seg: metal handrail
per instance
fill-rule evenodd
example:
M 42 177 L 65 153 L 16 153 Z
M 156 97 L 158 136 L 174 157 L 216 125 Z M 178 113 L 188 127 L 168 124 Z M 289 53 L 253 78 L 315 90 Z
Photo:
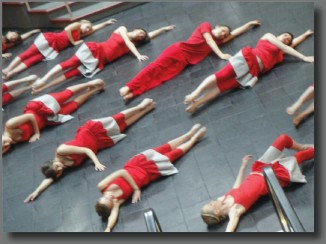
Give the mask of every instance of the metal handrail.
M 265 180 L 266 184 L 276 212 L 281 225 L 284 232 L 305 232 L 305 230 L 297 215 L 279 183 L 277 178 L 271 166 L 263 167 L 263 173 Z
M 148 232 L 162 232 L 162 230 L 157 217 L 153 209 L 151 208 L 147 210 L 144 213 L 145 220 Z

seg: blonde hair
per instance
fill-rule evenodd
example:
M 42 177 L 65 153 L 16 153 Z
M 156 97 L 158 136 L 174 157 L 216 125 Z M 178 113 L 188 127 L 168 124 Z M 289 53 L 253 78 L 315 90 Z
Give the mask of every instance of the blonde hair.
M 206 211 L 202 209 L 201 212 L 201 216 L 204 222 L 209 226 L 218 224 L 222 221 L 226 219 L 227 216 L 216 216 L 213 212 L 212 210 L 206 210 Z
M 81 22 L 79 23 L 84 24 L 90 24 L 92 28 L 93 26 L 93 25 L 91 21 L 84 19 L 83 19 L 79 21 Z

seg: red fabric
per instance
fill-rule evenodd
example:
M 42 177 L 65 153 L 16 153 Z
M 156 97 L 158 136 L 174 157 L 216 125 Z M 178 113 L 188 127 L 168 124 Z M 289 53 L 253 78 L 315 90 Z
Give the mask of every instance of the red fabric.
M 66 31 L 65 30 L 58 33 L 49 32 L 43 33 L 42 33 L 47 41 L 50 47 L 51 47 L 58 52 L 68 47 L 71 43 L 68 38 Z M 80 38 L 80 32 L 79 30 L 75 30 L 72 32 L 72 36 L 74 40 L 74 41 L 78 41 Z
M 8 86 L 7 88 L 6 84 L 2 83 L 2 94 L 8 91 Z
M 161 177 L 161 173 L 159 172 L 157 167 L 153 160 L 147 160 L 143 154 L 139 154 L 130 159 L 123 167 L 131 176 L 134 180 L 138 186 L 140 188 Z M 120 177 L 114 180 L 105 187 L 102 191 L 103 194 L 112 184 L 116 185 L 121 189 L 123 193 L 122 195 L 117 197 L 117 199 L 126 199 L 130 197 L 133 193 L 133 189 L 124 178 Z M 159 147 L 152 149 L 166 156 L 173 162 L 184 154 L 182 150 L 178 149 L 173 150 L 169 144 L 165 144 Z
M 4 53 L 5 52 L 7 48 L 5 43 L 6 42 L 2 41 L 2 52 Z
M 105 57 L 106 62 L 111 62 L 116 59 L 129 52 L 130 51 L 120 34 L 114 33 L 112 33 L 110 37 L 104 42 L 98 43 L 99 49 L 100 52 L 103 53 L 104 59 Z
M 219 40 L 215 39 L 212 33 L 212 28 L 210 24 L 211 23 L 205 22 L 198 26 L 192 34 L 188 39 L 187 41 L 178 43 L 180 49 L 184 54 L 187 60 L 190 64 L 196 64 L 203 60 L 206 57 L 212 52 L 212 50 L 208 44 L 203 36 L 204 33 L 210 33 L 212 36 L 217 45 L 223 44 L 223 40 Z
M 95 154 L 100 150 L 111 146 L 115 144 L 114 143 L 111 138 L 107 136 L 107 132 L 104 128 L 101 122 L 89 120 L 85 124 L 78 128 L 75 138 L 73 140 L 63 143 L 69 145 L 84 147 L 91 149 Z M 74 166 L 79 166 L 83 160 L 87 158 L 87 155 L 83 154 L 73 154 L 69 155 L 74 161 Z
M 42 61 L 44 57 L 39 51 L 35 44 L 34 44 L 25 51 L 18 56 L 24 64 L 28 67 L 30 67 L 35 64 Z
M 215 73 L 216 80 L 216 84 L 220 91 L 220 92 L 224 92 L 235 88 L 240 86 L 240 85 L 236 80 L 236 75 L 234 70 L 231 64 L 229 63 L 227 63 L 222 69 Z
M 32 124 L 30 123 L 26 123 L 21 125 L 20 124 L 19 128 L 22 132 L 22 136 L 19 142 L 23 142 L 28 141 L 33 134 L 34 134 L 34 130 Z M 39 115 L 38 113 L 33 110 L 25 110 L 24 113 L 25 114 L 33 114 L 36 120 L 38 126 L 40 130 L 44 128 L 46 126 L 44 117 Z M 24 108 L 26 109 L 26 107 Z
M 260 175 L 250 174 L 243 182 L 239 188 L 233 189 L 226 194 L 225 196 L 231 195 L 234 199 L 234 203 L 242 205 L 247 211 L 261 196 L 268 194 L 268 190 L 263 176 Z M 277 162 L 272 164 L 267 164 L 260 162 L 256 161 L 252 166 L 252 172 L 262 173 L 262 168 L 271 165 L 274 172 L 279 181 L 280 185 L 284 187 L 288 185 L 290 181 L 290 177 L 288 171 L 281 165 Z
M 65 89 L 64 91 L 53 93 L 48 94 L 53 97 L 60 105 L 60 106 L 64 104 L 66 101 L 72 97 L 73 97 L 74 93 L 70 90 L 69 89 Z
M 123 113 L 119 113 L 112 116 L 112 117 L 116 122 L 118 125 L 120 129 L 121 134 L 123 132 L 124 132 L 127 126 L 126 122 L 125 121 L 125 115 Z
M 61 66 L 62 70 L 64 70 L 77 67 L 80 65 L 81 65 L 81 63 L 79 59 L 76 55 L 73 55 L 73 56 L 65 61 L 61 62 L 59 65 Z
M 294 156 L 295 156 L 298 163 L 299 164 L 301 164 L 303 162 L 314 158 L 314 148 L 309 148 L 309 149 L 297 152 Z
M 256 46 L 253 50 L 256 55 L 260 58 L 263 64 L 264 68 L 263 73 L 267 72 L 272 69 L 275 65 L 283 61 L 283 51 L 282 51 L 277 47 L 268 41 L 266 40 L 259 40 Z
M 281 151 L 282 151 L 286 148 L 291 148 L 293 144 L 293 142 L 292 138 L 291 138 L 287 135 L 285 134 L 280 135 L 273 143 L 272 146 L 276 148 Z
M 7 94 L 2 94 L 2 106 L 4 106 L 10 102 L 12 100 L 13 100 L 14 97 L 9 93 L 5 93 Z
M 139 72 L 131 81 L 126 84 L 130 89 L 134 96 L 138 96 L 146 91 L 154 88 L 178 75 L 188 64 L 186 59 L 180 49 L 179 49 L 177 44 L 173 44 L 164 50 L 156 60 L 152 62 Z

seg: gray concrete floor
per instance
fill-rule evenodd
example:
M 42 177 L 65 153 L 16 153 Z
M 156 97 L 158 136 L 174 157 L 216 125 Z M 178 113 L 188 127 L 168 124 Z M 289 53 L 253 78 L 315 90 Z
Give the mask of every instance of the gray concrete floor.
M 285 108 L 293 102 L 314 80 L 314 65 L 298 61 L 290 57 L 286 57 L 285 62 L 261 78 L 255 88 L 250 90 L 236 90 L 225 94 L 192 117 L 184 111 L 183 98 L 206 77 L 227 64 L 212 54 L 198 65 L 189 67 L 176 78 L 134 100 L 126 106 L 119 97 L 118 89 L 151 61 L 155 59 L 165 47 L 178 41 L 185 40 L 202 21 L 209 21 L 212 25 L 222 23 L 234 28 L 252 19 L 260 19 L 262 23 L 261 27 L 252 30 L 221 48 L 226 53 L 234 54 L 241 48 L 247 45 L 254 46 L 259 38 L 265 33 L 270 32 L 276 34 L 286 30 L 298 35 L 313 27 L 314 21 L 313 3 L 148 3 L 112 16 L 119 20 L 116 25 L 110 26 L 87 38 L 86 41 L 104 41 L 114 29 L 121 25 L 126 25 L 129 29 L 140 26 L 150 30 L 166 25 L 176 24 L 178 28 L 157 38 L 151 43 L 140 48 L 140 52 L 149 56 L 151 60 L 140 63 L 130 54 L 109 65 L 95 77 L 105 79 L 107 89 L 102 93 L 93 97 L 74 114 L 75 119 L 65 124 L 43 130 L 40 139 L 37 143 L 16 145 L 14 150 L 3 157 L 3 187 L 4 215 L 3 224 L 5 232 L 50 232 L 54 231 L 81 232 L 102 232 L 105 227 L 94 210 L 94 203 L 100 195 L 95 185 L 108 174 L 122 167 L 129 158 L 145 149 L 152 148 L 188 130 L 192 124 L 200 122 L 208 128 L 207 136 L 176 164 L 179 174 L 159 180 L 142 190 L 142 201 L 137 204 L 126 203 L 121 209 L 119 221 L 114 231 L 119 232 L 145 232 L 146 228 L 143 216 L 144 210 L 150 207 L 154 209 L 165 232 L 220 232 L 225 230 L 226 223 L 211 229 L 207 228 L 201 220 L 199 210 L 204 204 L 229 190 L 233 183 L 243 156 L 249 154 L 259 157 L 280 133 L 287 133 L 296 140 L 306 143 L 314 143 L 314 120 L 313 116 L 308 119 L 296 130 L 292 124 L 292 118 L 285 113 Z M 23 201 L 43 179 L 40 168 L 44 161 L 51 159 L 57 146 L 73 137 L 77 128 L 89 119 L 111 115 L 136 104 L 146 97 L 153 98 L 158 104 L 156 109 L 127 130 L 128 137 L 112 148 L 102 151 L 98 155 L 100 160 L 107 166 L 107 170 L 100 173 L 95 171 L 90 159 L 83 166 L 70 172 L 41 195 L 35 202 L 25 205 Z M 284 190 L 307 231 L 314 231 L 314 167 L 313 162 L 304 167 L 308 183 L 303 185 L 293 185 Z M 238 228 L 238 232 L 273 232 L 281 229 L 269 197 L 264 197 L 256 203 L 242 219 Z M 78 47 L 71 47 L 61 53 L 56 60 L 37 64 L 17 77 L 33 74 L 42 75 L 56 64 L 72 56 Z M 3 122 L 12 117 L 21 114 L 25 105 L 33 96 L 27 94 L 5 108 L 3 115 Z M 311 55 L 314 53 L 314 36 L 297 47 L 300 52 Z M 45 92 L 59 91 L 70 85 L 87 81 L 87 78 L 77 78 L 61 86 Z M 32 37 L 22 45 L 11 50 L 15 56 L 24 50 L 34 41 Z M 7 66 L 8 61 L 3 61 L 3 67 Z

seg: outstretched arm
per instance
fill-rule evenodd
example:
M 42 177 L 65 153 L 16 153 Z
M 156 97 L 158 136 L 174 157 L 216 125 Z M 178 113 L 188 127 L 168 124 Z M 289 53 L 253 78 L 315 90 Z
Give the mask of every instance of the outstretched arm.
M 148 58 L 148 56 L 140 54 L 135 46 L 130 40 L 128 36 L 128 31 L 126 27 L 122 26 L 115 31 L 118 32 L 120 34 L 124 41 L 127 46 L 132 53 L 136 56 L 139 61 L 147 60 Z
M 94 32 L 103 28 L 108 25 L 110 25 L 115 23 L 118 21 L 115 19 L 110 19 L 107 21 L 103 22 L 96 25 L 93 25 L 93 26 L 90 32 L 87 33 L 82 35 L 82 37 L 87 36 L 94 33 Z
M 96 155 L 91 149 L 85 147 L 81 147 L 68 145 L 62 144 L 57 149 L 56 153 L 61 156 L 66 156 L 72 154 L 85 154 L 92 160 L 95 165 L 95 170 L 97 171 L 101 171 L 105 170 L 106 166 L 102 164 L 101 164 Z
M 19 116 L 18 116 L 11 119 L 7 121 L 5 125 L 5 129 L 10 131 L 11 130 L 16 129 L 21 125 L 29 122 L 31 123 L 34 130 L 34 135 L 30 138 L 29 142 L 33 142 L 40 139 L 40 131 L 36 120 L 33 114 L 24 114 Z
M 285 53 L 295 57 L 306 62 L 314 62 L 314 57 L 312 56 L 306 56 L 297 51 L 291 47 L 286 45 L 277 39 L 273 34 L 269 33 L 266 33 L 261 39 L 269 41 L 271 43 L 276 46 L 280 49 Z
M 111 231 L 115 225 L 117 221 L 119 213 L 119 209 L 121 204 L 121 199 L 120 202 L 114 204 L 113 209 L 112 207 L 111 213 L 108 219 L 108 222 L 107 227 L 105 231 L 106 232 L 111 232 Z
M 233 30 L 228 37 L 223 40 L 223 43 L 229 42 L 229 41 L 242 34 L 248 31 L 250 28 L 255 27 L 260 25 L 262 23 L 258 20 L 253 20 L 248 22 L 242 26 L 239 27 Z
M 21 37 L 23 41 L 30 37 L 31 36 L 36 33 L 39 33 L 40 31 L 40 29 L 34 29 L 34 30 L 27 32 L 21 35 Z
M 176 27 L 175 25 L 172 25 L 168 26 L 162 27 L 156 30 L 149 32 L 148 34 L 151 40 L 152 39 L 153 39 L 159 35 L 168 31 L 175 29 Z
M 240 186 L 243 181 L 243 178 L 248 162 L 252 157 L 252 155 L 247 155 L 242 158 L 242 164 L 240 168 L 236 179 L 233 186 L 233 190 L 235 188 L 241 187 Z
M 220 58 L 226 60 L 230 58 L 232 56 L 228 54 L 225 54 L 223 53 L 215 42 L 212 36 L 211 35 L 211 34 L 206 32 L 206 33 L 203 34 L 203 36 L 205 39 L 207 43 L 216 55 Z
M 307 30 L 306 32 L 297 37 L 293 39 L 291 47 L 292 46 L 294 48 L 300 44 L 306 39 L 310 36 L 314 34 L 315 33 L 311 30 Z
M 29 195 L 24 201 L 24 203 L 28 203 L 35 200 L 40 194 L 41 193 L 46 189 L 53 183 L 53 179 L 49 178 L 45 178 L 47 179 L 44 179 L 41 183 L 32 194 Z
M 245 213 L 245 209 L 242 205 L 238 204 L 234 204 L 230 211 L 228 215 L 229 217 L 229 221 L 226 230 L 226 232 L 234 232 L 236 229 L 240 220 L 241 215 L 244 213 Z

